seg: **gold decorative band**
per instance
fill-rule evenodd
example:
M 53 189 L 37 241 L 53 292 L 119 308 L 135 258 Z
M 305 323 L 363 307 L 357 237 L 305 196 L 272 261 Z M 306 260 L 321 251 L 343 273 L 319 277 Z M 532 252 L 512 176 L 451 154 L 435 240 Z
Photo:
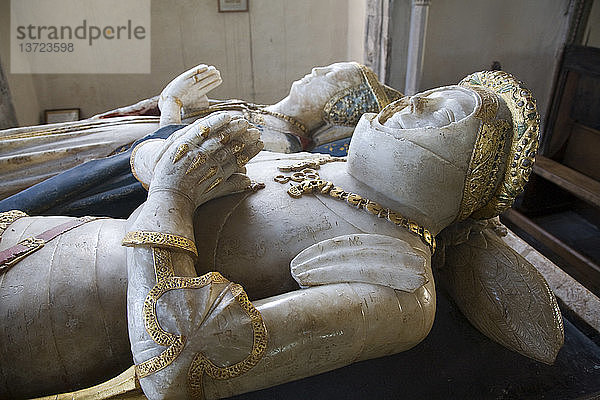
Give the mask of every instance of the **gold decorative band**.
M 248 297 L 242 286 L 238 284 L 232 284 L 228 287 L 232 294 L 251 321 L 253 334 L 252 349 L 246 358 L 230 366 L 218 366 L 201 353 L 197 353 L 192 362 L 188 371 L 188 381 L 191 398 L 204 398 L 202 379 L 203 375 L 206 374 L 216 380 L 225 380 L 237 377 L 251 370 L 261 359 L 266 351 L 268 342 L 268 334 L 266 326 L 260 313 L 251 302 Z
M 378 79 L 375 73 L 369 68 L 361 64 L 355 62 L 355 64 L 360 70 L 366 83 L 371 89 L 377 101 L 380 110 L 387 106 L 390 102 L 382 84 L 380 84 Z
M 462 221 L 470 216 L 489 202 L 500 179 L 500 175 L 504 158 L 503 153 L 508 135 L 511 127 L 508 121 L 496 118 L 499 108 L 499 99 L 492 91 L 481 86 L 470 86 L 470 88 L 478 94 L 481 99 L 481 104 L 475 115 L 481 122 L 471 157 L 468 171 L 465 180 L 465 184 L 457 221 Z
M 194 242 L 187 238 L 171 234 L 158 232 L 146 231 L 131 231 L 126 234 L 122 241 L 122 245 L 128 247 L 140 246 L 147 247 L 155 247 L 186 251 L 198 256 L 197 250 Z
M 217 284 L 227 284 L 225 290 L 229 291 L 250 319 L 253 333 L 253 344 L 249 355 L 242 360 L 230 366 L 218 366 L 201 353 L 196 354 L 188 370 L 188 378 L 189 392 L 192 398 L 203 398 L 202 378 L 205 373 L 214 379 L 228 379 L 236 377 L 252 369 L 260 360 L 266 351 L 268 340 L 268 333 L 261 314 L 250 301 L 246 293 L 240 285 L 231 283 L 217 272 L 210 272 L 199 277 L 183 277 L 175 276 L 170 251 L 159 248 L 153 248 L 154 267 L 157 283 L 149 292 L 144 302 L 143 311 L 144 324 L 147 332 L 151 338 L 156 344 L 167 348 L 159 354 L 135 366 L 136 374 L 139 379 L 144 378 L 171 365 L 181 353 L 186 343 L 186 337 L 165 331 L 159 323 L 156 309 L 156 305 L 161 296 L 167 292 L 173 290 L 202 288 L 208 285 Z
M 189 144 L 185 143 L 184 143 L 179 146 L 173 159 L 173 164 L 174 164 L 182 158 L 189 150 Z
M 157 356 L 139 364 L 135 365 L 135 371 L 138 379 L 144 378 L 168 366 L 179 356 L 185 345 L 186 339 L 182 336 L 177 336 L 167 349 Z
M 0 240 L 4 230 L 14 222 L 19 219 L 24 217 L 28 217 L 27 214 L 19 210 L 12 210 L 0 213 Z
M 185 173 L 187 175 L 191 173 L 206 162 L 208 158 L 205 154 L 201 153 L 198 153 L 192 161 Z
M 487 219 L 498 215 L 511 206 L 514 200 L 523 190 L 531 175 L 535 154 L 538 147 L 540 118 L 537 109 L 535 100 L 529 90 L 513 76 L 503 71 L 484 71 L 468 75 L 458 84 L 476 90 L 480 87 L 480 95 L 483 89 L 492 92 L 506 105 L 512 117 L 512 129 L 508 129 L 506 140 L 510 142 L 510 148 L 502 178 L 488 202 L 473 212 L 472 217 L 476 219 Z

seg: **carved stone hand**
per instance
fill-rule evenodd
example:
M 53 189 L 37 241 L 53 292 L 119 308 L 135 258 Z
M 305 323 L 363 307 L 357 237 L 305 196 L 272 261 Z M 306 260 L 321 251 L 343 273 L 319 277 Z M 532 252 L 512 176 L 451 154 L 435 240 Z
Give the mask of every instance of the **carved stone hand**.
M 149 190 L 149 197 L 160 191 L 167 191 L 190 200 L 196 206 L 216 197 L 242 190 L 248 186 L 250 182 L 248 177 L 240 173 L 246 163 L 263 148 L 259 131 L 248 123 L 245 119 L 232 117 L 225 113 L 211 115 L 177 132 L 161 146 L 156 157 L 156 165 Z
M 208 107 L 209 103 L 206 94 L 210 91 L 219 86 L 222 82 L 219 71 L 213 66 L 208 66 L 204 64 L 200 64 L 178 76 L 167 85 L 161 93 L 158 103 L 159 108 L 161 111 L 161 126 L 177 123 L 181 123 L 181 109 L 185 110 L 200 109 Z

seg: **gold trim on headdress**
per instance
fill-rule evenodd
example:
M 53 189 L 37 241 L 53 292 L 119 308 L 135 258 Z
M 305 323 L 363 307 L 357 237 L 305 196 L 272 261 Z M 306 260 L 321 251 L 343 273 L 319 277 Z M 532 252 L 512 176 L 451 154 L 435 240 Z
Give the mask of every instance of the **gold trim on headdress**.
M 463 219 L 470 216 L 476 219 L 491 218 L 500 214 L 511 206 L 514 200 L 523 190 L 531 173 L 539 137 L 539 115 L 536 108 L 536 103 L 529 90 L 519 81 L 511 75 L 502 71 L 485 71 L 472 74 L 461 81 L 459 85 L 475 90 L 482 98 L 482 106 L 476 116 L 483 120 L 469 168 L 463 201 L 458 219 Z M 508 137 L 511 133 L 510 127 L 495 119 L 498 98 L 504 101 L 512 116 L 512 136 Z M 507 157 L 501 158 L 504 145 L 504 141 L 510 139 L 510 149 Z M 498 173 L 505 158 L 506 160 L 504 175 L 499 179 L 493 175 Z M 492 184 L 498 180 L 501 181 L 496 185 Z
M 481 121 L 466 176 L 462 199 L 457 220 L 462 221 L 484 206 L 489 202 L 500 179 L 500 175 L 505 157 L 504 152 L 508 133 L 511 129 L 508 121 L 496 118 L 499 107 L 498 97 L 492 92 L 482 87 L 470 87 L 480 96 L 481 102 L 474 116 Z
M 358 67 L 362 75 L 364 80 L 370 88 L 374 95 L 378 104 L 380 110 L 382 109 L 390 103 L 390 101 L 382 85 L 379 81 L 377 75 L 369 68 L 364 65 L 354 62 L 353 64 Z
M 361 83 L 344 89 L 334 94 L 325 105 L 323 109 L 323 120 L 331 124 L 336 125 L 354 127 L 364 113 L 371 112 L 377 113 L 393 101 L 401 97 L 401 93 L 379 82 L 376 74 L 370 68 L 355 62 L 350 63 L 357 68 L 361 75 Z

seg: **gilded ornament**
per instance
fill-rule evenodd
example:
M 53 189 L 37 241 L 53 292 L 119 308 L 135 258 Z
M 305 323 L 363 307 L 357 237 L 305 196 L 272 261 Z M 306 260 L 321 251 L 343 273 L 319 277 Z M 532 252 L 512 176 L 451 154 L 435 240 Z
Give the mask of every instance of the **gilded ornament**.
M 308 130 L 304 124 L 294 118 L 278 112 L 267 110 L 265 105 L 261 105 L 242 101 L 233 100 L 231 101 L 227 101 L 217 104 L 211 105 L 207 108 L 190 114 L 188 117 L 202 117 L 220 111 L 238 111 L 242 113 L 246 119 L 254 123 L 261 125 L 265 125 L 264 115 L 268 115 L 280 120 L 284 121 L 298 130 L 300 136 L 306 137 L 308 134 Z
M 379 216 L 384 209 L 384 207 L 377 203 L 372 201 L 368 200 L 366 204 L 365 205 L 365 209 L 374 215 Z
M 205 194 L 211 191 L 219 185 L 223 180 L 223 178 L 219 177 L 204 191 L 204 195 Z
M 236 156 L 236 160 L 238 167 L 243 167 L 249 160 L 248 156 L 242 154 Z
M 228 133 L 224 133 L 220 136 L 219 141 L 220 143 L 225 145 L 229 143 L 231 139 L 231 135 Z
M 363 198 L 359 195 L 352 193 L 348 195 L 347 200 L 348 204 L 349 204 L 352 206 L 357 207 L 363 202 Z
M 65 126 L 53 127 L 36 130 L 4 136 L 0 138 L 0 142 L 8 140 L 21 139 L 36 137 L 53 135 L 79 131 L 87 129 L 92 129 L 99 126 L 103 127 L 107 127 L 123 125 L 138 124 L 157 123 L 159 119 L 156 117 L 146 116 L 148 117 L 139 117 L 123 119 L 118 121 L 98 120 L 92 120 L 92 122 L 81 124 L 72 124 Z
M 472 74 L 461 81 L 460 85 L 470 88 L 481 88 L 490 90 L 505 102 L 512 116 L 512 135 L 506 140 L 510 140 L 509 161 L 505 168 L 504 174 L 489 201 L 480 208 L 473 212 L 472 217 L 478 219 L 486 219 L 500 214 L 512 205 L 513 201 L 523 190 L 531 175 L 535 154 L 538 148 L 539 132 L 539 116 L 537 112 L 535 100 L 528 89 L 519 81 L 511 75 L 502 71 L 485 71 Z
M 268 341 L 268 334 L 261 314 L 250 301 L 247 295 L 240 284 L 231 284 L 229 289 L 244 311 L 250 317 L 253 333 L 253 344 L 249 355 L 244 359 L 230 366 L 224 367 L 217 366 L 202 353 L 197 353 L 188 370 L 188 382 L 190 389 L 191 398 L 200 399 L 204 398 L 202 382 L 202 377 L 205 373 L 212 378 L 218 380 L 225 380 L 234 378 L 247 372 L 257 364 L 263 356 L 266 350 Z
M 209 169 L 205 175 L 198 180 L 198 184 L 199 184 L 211 178 L 217 173 L 218 169 L 216 166 L 214 166 L 210 168 Z
M 377 113 L 390 103 L 403 95 L 379 82 L 375 73 L 369 68 L 363 65 L 356 63 L 352 63 L 357 67 L 361 74 L 362 82 L 358 85 L 344 89 L 335 94 L 325 105 L 323 109 L 323 120 L 335 125 L 348 126 L 355 126 L 363 114 L 370 112 Z
M 429 230 L 395 212 L 357 194 L 344 191 L 341 187 L 334 186 L 332 182 L 326 181 L 320 178 L 319 174 L 312 168 L 318 168 L 321 164 L 332 161 L 332 159 L 324 159 L 320 160 L 309 160 L 291 166 L 279 167 L 279 171 L 290 172 L 295 171 L 290 178 L 283 175 L 278 175 L 273 179 L 279 183 L 283 184 L 293 181 L 300 184 L 290 186 L 286 192 L 293 198 L 300 198 L 303 194 L 314 193 L 328 194 L 332 197 L 344 201 L 351 206 L 359 209 L 363 209 L 376 216 L 386 218 L 391 222 L 398 226 L 402 226 L 421 238 L 421 240 L 430 248 L 432 255 L 435 251 L 436 245 L 434 237 Z M 312 163 L 310 168 L 306 168 L 308 163 Z M 341 159 L 338 161 L 345 161 L 345 159 Z
M 196 256 L 198 255 L 195 244 L 192 240 L 184 237 L 166 233 L 147 231 L 129 231 L 122 240 L 122 245 L 128 247 L 142 246 L 143 247 L 153 247 L 166 248 L 176 250 L 182 250 L 191 253 Z
M 28 217 L 27 214 L 19 210 L 11 210 L 4 212 L 0 213 L 0 239 L 1 239 L 3 232 L 14 222 L 19 219 L 24 217 Z
M 183 143 L 178 147 L 175 155 L 173 159 L 173 163 L 175 163 L 181 159 L 189 150 L 189 146 L 187 143 Z
M 240 152 L 245 148 L 245 144 L 241 142 L 237 141 L 233 141 L 231 144 L 231 150 L 233 154 L 236 154 Z
M 207 138 L 210 131 L 211 130 L 207 127 L 199 124 L 197 125 L 196 126 L 196 134 L 199 138 L 204 139 L 206 139 Z
M 156 284 L 147 295 L 143 307 L 143 315 L 145 327 L 147 332 L 154 342 L 167 348 L 157 356 L 151 358 L 135 366 L 136 374 L 139 379 L 146 377 L 171 365 L 178 357 L 185 346 L 186 336 L 171 333 L 164 330 L 159 323 L 156 310 L 156 305 L 161 296 L 167 292 L 172 290 L 201 288 L 211 284 L 230 284 L 224 289 L 229 291 L 246 314 L 250 317 L 253 334 L 253 344 L 250 353 L 245 359 L 230 366 L 222 367 L 216 365 L 201 353 L 197 353 L 190 365 L 188 372 L 188 382 L 191 398 L 203 398 L 202 377 L 205 373 L 215 379 L 231 379 L 248 371 L 258 363 L 266 351 L 268 340 L 267 330 L 261 315 L 251 302 L 242 287 L 237 284 L 232 284 L 217 272 L 211 272 L 196 278 L 175 276 L 172 261 L 170 250 L 154 247 L 153 254 Z
M 202 153 L 198 153 L 192 161 L 185 174 L 187 175 L 189 174 L 202 165 L 207 161 L 207 157 L 206 155 Z

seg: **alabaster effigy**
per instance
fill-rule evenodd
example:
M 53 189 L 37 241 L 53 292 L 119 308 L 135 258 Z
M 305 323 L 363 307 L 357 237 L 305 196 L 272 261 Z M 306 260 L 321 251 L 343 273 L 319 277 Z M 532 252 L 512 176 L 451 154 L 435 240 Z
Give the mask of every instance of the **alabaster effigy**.
M 215 112 L 175 132 L 167 139 L 146 140 L 132 149 L 131 170 L 148 190 L 148 199 L 126 221 L 101 218 L 29 217 L 16 211 L 2 215 L 2 273 L 0 313 L 3 320 L 0 342 L 13 345 L 1 348 L 4 374 L 1 397 L 20 397 L 62 392 L 104 380 L 103 371 L 125 370 L 132 350 L 136 378 L 149 399 L 194 398 L 220 398 L 264 388 L 339 368 L 352 363 L 405 351 L 422 342 L 435 322 L 436 291 L 432 270 L 432 254 L 461 310 L 480 331 L 507 347 L 546 363 L 552 363 L 563 341 L 563 324 L 554 297 L 542 277 L 523 259 L 511 253 L 473 220 L 492 218 L 508 208 L 527 182 L 537 147 L 539 119 L 533 98 L 520 82 L 505 72 L 482 72 L 468 76 L 459 85 L 438 88 L 392 102 L 378 113 L 363 114 L 355 130 L 347 159 L 304 153 L 286 155 L 262 151 L 261 132 L 238 113 Z M 126 293 L 127 316 L 115 312 Z M 23 274 L 37 277 L 23 286 Z M 492 300 L 484 293 L 501 293 Z
M 259 130 L 266 150 L 287 153 L 296 152 L 351 136 L 353 130 L 361 115 L 366 112 L 378 112 L 389 103 L 399 98 L 401 94 L 379 82 L 375 74 L 366 66 L 351 61 L 316 68 L 304 78 L 293 83 L 288 96 L 273 105 L 262 105 L 240 100 L 209 100 L 207 94 L 222 83 L 220 73 L 215 67 L 202 64 L 192 68 L 173 79 L 156 98 L 145 100 L 131 106 L 110 111 L 82 121 L 16 128 L 0 131 L 0 138 L 3 144 L 0 154 L 0 177 L 4 183 L 0 189 L 0 200 L 55 175 L 87 161 L 122 153 L 136 141 L 143 139 L 160 128 L 184 125 L 215 112 L 226 111 L 234 115 L 240 115 L 256 125 Z M 161 117 L 135 114 L 153 114 L 159 110 Z

